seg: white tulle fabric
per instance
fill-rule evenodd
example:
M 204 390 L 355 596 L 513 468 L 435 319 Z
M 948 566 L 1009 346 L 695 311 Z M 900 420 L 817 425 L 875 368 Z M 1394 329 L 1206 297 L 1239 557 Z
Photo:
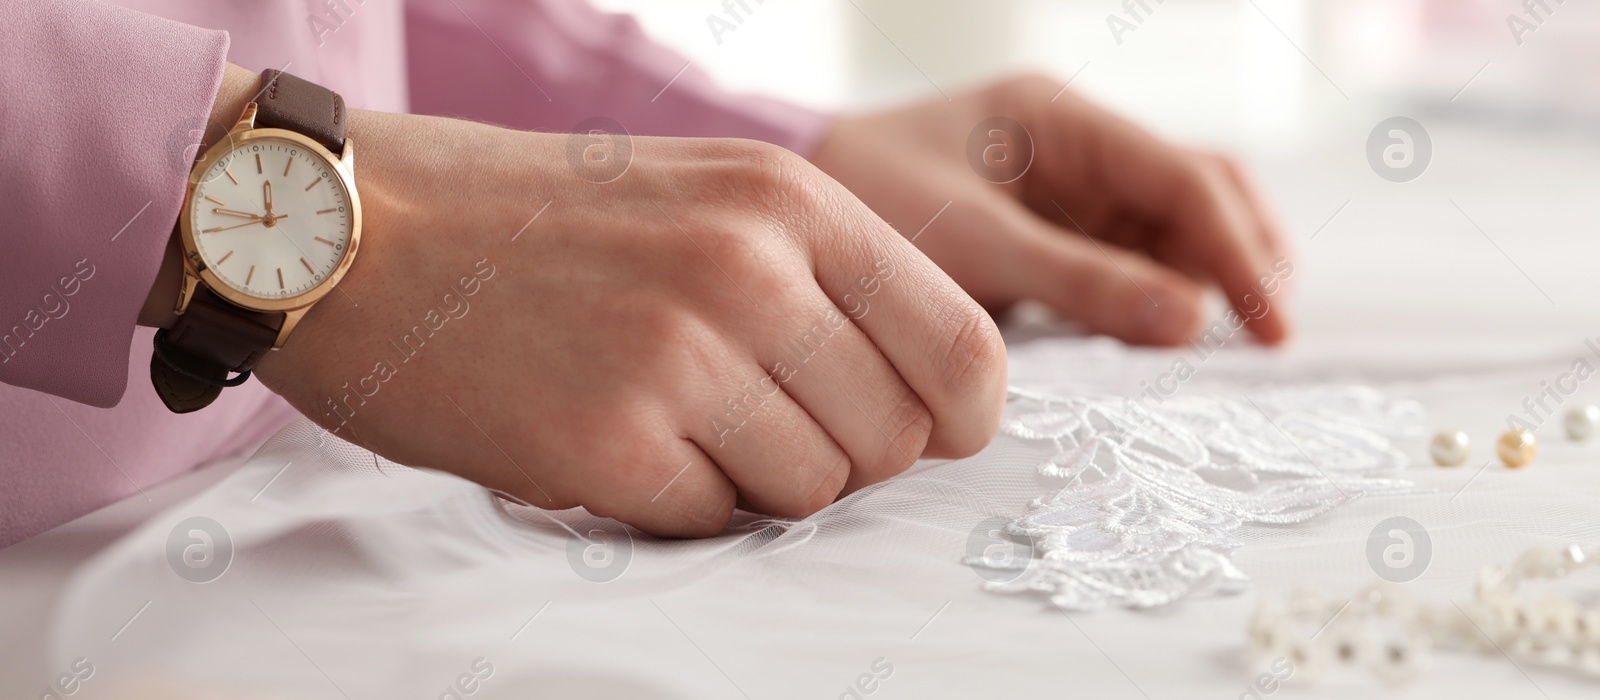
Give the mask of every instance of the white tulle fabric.
M 1143 608 L 1165 605 L 1190 595 L 1238 593 L 1249 581 L 1230 559 L 1239 543 L 1230 533 L 1244 523 L 1297 524 L 1368 493 L 1400 493 L 1414 490 L 1413 483 L 1395 478 L 1408 461 L 1391 440 L 1419 436 L 1423 410 L 1414 402 L 1392 400 L 1369 388 L 1330 387 L 1278 390 L 1236 397 L 1144 395 L 1143 401 L 1117 396 L 1073 397 L 1014 387 L 1010 393 L 1013 406 L 1002 432 L 1017 438 L 1049 442 L 1053 452 L 1037 468 L 1041 481 L 1054 487 L 1005 530 L 1033 549 L 1033 557 L 991 561 L 982 556 L 969 557 L 969 564 L 991 570 L 991 590 L 1012 592 L 1043 591 L 1061 608 L 1085 612 L 1113 605 Z
M 1111 341 L 1051 338 L 1010 343 L 1011 396 L 1004 432 L 972 459 L 921 462 L 905 474 L 851 495 L 801 522 L 740 517 L 723 537 L 692 541 L 656 540 L 578 510 L 549 512 L 512 504 L 452 475 L 404 468 L 301 423 L 287 428 L 236 471 L 136 528 L 78 570 L 50 619 L 51 669 L 91 659 L 106 690 L 122 675 L 175 677 L 240 698 L 242 689 L 295 698 L 436 697 L 481 657 L 496 668 L 481 697 L 833 698 L 881 658 L 897 670 L 882 684 L 898 697 L 1055 696 L 1064 686 L 1095 697 L 1133 697 L 1130 677 L 1155 697 L 1191 697 L 1196 679 L 1208 679 L 1204 694 L 1234 697 L 1241 675 L 1220 659 L 1241 646 L 1251 597 L 1205 595 L 1239 590 L 1247 571 L 1259 589 L 1275 595 L 1310 574 L 1347 589 L 1372 579 L 1361 547 L 1378 514 L 1415 507 L 1430 495 L 1375 496 L 1405 489 L 1392 439 L 1415 431 L 1416 407 L 1337 381 L 1349 363 L 1290 362 L 1263 352 L 1236 349 L 1200 363 L 1192 352 L 1130 349 Z M 193 517 L 214 519 L 231 540 L 231 565 L 220 578 L 200 585 L 177 576 L 172 552 Z M 1143 415 L 1123 403 L 1180 358 L 1196 363 L 1196 372 L 1173 397 Z M 1483 553 L 1444 544 L 1457 530 L 1438 528 L 1441 588 L 1459 592 Z M 1486 474 L 1453 507 L 1499 515 L 1477 499 L 1541 483 Z M 991 530 L 1020 541 L 1020 570 L 996 569 L 983 553 Z M 1569 518 L 1537 518 L 1542 527 L 1582 524 L 1591 500 L 1570 488 Z M 1416 469 L 1410 478 L 1452 488 L 1471 474 Z M 1119 609 L 1182 601 L 1157 615 L 1119 615 Z M 613 581 L 584 575 L 590 566 L 618 565 Z M 1479 537 L 1526 532 L 1516 523 Z M 1538 514 L 1546 513 L 1552 497 L 1540 490 Z M 1528 537 L 1506 537 L 1506 546 L 1526 547 Z M 1089 617 L 1070 612 L 1110 607 Z

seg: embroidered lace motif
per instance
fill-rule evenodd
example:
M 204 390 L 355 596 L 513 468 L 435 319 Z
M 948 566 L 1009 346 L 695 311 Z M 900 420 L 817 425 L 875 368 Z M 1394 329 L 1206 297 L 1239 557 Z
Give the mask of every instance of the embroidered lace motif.
M 1007 525 L 1006 533 L 1033 548 L 1032 559 L 1006 564 L 971 557 L 967 563 L 999 572 L 986 587 L 1003 592 L 1041 591 L 1064 610 L 1091 611 L 1114 605 L 1138 608 L 1161 606 L 1191 595 L 1234 594 L 1249 584 L 1230 557 L 1240 542 L 1230 533 L 1244 523 L 1290 524 L 1308 520 L 1362 495 L 1416 491 L 1414 484 L 1395 478 L 1408 460 L 1390 441 L 1421 436 L 1422 409 L 1415 402 L 1391 400 L 1369 388 L 1339 387 L 1265 391 L 1235 398 L 1176 395 L 1153 408 L 1122 397 L 1064 397 L 1013 387 L 1009 399 L 1013 406 L 1001 431 L 1018 438 L 1051 442 L 1055 452 L 1036 468 L 1056 492 L 1033 502 L 1028 513 Z

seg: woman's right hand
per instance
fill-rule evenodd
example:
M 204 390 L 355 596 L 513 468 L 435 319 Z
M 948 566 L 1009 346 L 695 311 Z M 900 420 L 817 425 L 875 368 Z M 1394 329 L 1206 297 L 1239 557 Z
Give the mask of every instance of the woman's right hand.
M 955 283 L 845 189 L 803 159 L 775 146 L 740 140 L 632 139 L 632 162 L 621 177 L 599 185 L 568 160 L 569 136 L 520 132 L 457 120 L 356 111 L 348 122 L 365 222 L 359 254 L 346 279 L 308 314 L 283 348 L 260 363 L 257 377 L 322 426 L 397 462 L 452 472 L 547 508 L 583 507 L 662 536 L 705 536 L 721 531 L 736 505 L 775 516 L 806 517 L 848 492 L 902 472 L 920 457 L 960 457 L 979 451 L 996 433 L 1004 399 L 1005 352 L 993 320 Z

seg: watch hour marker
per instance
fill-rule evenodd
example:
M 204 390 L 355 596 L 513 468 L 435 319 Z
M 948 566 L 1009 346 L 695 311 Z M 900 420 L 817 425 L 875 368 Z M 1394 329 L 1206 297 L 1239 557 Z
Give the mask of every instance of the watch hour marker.
M 337 211 L 337 208 L 331 208 L 327 209 L 321 210 L 314 212 L 319 215 L 323 214 L 330 213 Z
M 278 280 L 280 284 L 280 290 L 285 289 L 283 274 L 281 268 L 277 268 L 277 274 Z
M 217 260 L 216 265 L 220 265 L 226 261 L 232 255 L 234 251 L 230 250 L 221 258 Z
M 252 280 L 255 267 L 256 266 L 252 265 L 247 272 L 247 276 L 245 281 L 245 285 L 250 285 Z
M 259 174 L 263 173 L 261 161 L 259 152 L 255 156 L 255 160 Z
M 225 167 L 224 172 L 235 185 L 239 185 L 239 182 L 235 176 L 231 172 L 229 168 Z
M 303 265 L 311 274 L 315 275 L 315 271 L 308 261 L 303 257 L 299 259 Z
M 292 157 L 287 160 L 287 162 L 282 176 L 287 176 L 294 161 Z
M 210 196 L 204 196 L 204 199 L 208 200 L 219 205 L 227 206 L 225 205 L 227 204 L 223 201 Z
M 332 241 L 325 239 L 319 236 L 314 236 L 315 241 L 332 246 L 336 245 Z
M 308 191 L 320 183 L 321 179 L 319 178 L 314 180 L 304 188 L 304 191 Z
M 223 230 L 222 227 L 213 227 L 215 228 L 205 229 L 201 230 L 201 233 L 205 233 L 216 232 Z

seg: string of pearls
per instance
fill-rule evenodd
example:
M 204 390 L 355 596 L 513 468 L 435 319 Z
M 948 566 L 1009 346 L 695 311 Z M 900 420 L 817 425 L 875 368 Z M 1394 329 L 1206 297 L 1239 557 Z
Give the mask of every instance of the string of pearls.
M 1552 594 L 1531 603 L 1522 601 L 1516 593 L 1524 581 L 1560 579 L 1588 567 L 1600 568 L 1600 549 L 1572 545 L 1566 548 L 1536 547 L 1527 551 L 1508 567 L 1485 567 L 1480 573 L 1472 601 L 1441 608 L 1418 604 L 1402 586 L 1386 582 L 1374 583 L 1349 600 L 1328 598 L 1308 589 L 1297 590 L 1286 600 L 1263 600 L 1249 626 L 1249 645 L 1257 666 L 1270 660 L 1287 659 L 1294 667 L 1294 679 L 1314 682 L 1336 667 L 1362 669 L 1388 684 L 1404 684 L 1420 676 L 1429 666 L 1434 647 L 1507 655 L 1514 661 L 1566 668 L 1600 679 L 1600 600 L 1586 605 Z

